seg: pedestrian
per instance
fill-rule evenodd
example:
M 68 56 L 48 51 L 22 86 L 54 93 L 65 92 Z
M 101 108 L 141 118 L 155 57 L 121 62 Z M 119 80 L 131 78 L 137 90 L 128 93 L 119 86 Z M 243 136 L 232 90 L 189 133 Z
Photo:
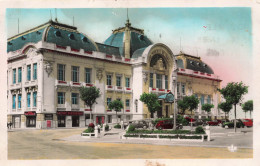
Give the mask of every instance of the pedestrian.
M 7 128 L 9 129 L 10 124 L 7 122 Z
M 12 122 L 10 122 L 10 130 L 12 127 Z
M 101 127 L 99 123 L 98 125 L 98 133 L 100 133 L 100 132 Z

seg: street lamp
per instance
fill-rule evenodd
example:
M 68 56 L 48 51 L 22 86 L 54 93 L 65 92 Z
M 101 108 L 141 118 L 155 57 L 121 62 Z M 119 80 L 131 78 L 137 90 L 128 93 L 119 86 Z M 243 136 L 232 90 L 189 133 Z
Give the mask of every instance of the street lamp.
M 174 104 L 174 126 L 173 128 L 175 131 L 176 127 L 176 117 L 177 103 L 177 95 L 176 90 L 177 80 L 177 76 L 178 68 L 177 68 L 173 71 L 172 76 L 173 90 L 174 98 L 174 102 L 173 100 Z

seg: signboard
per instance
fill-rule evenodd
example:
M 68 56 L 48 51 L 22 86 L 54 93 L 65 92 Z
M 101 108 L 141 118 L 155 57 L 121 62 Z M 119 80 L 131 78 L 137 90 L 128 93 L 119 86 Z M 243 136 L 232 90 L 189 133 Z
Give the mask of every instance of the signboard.
M 53 120 L 53 114 L 45 114 L 45 120 Z
M 47 128 L 51 128 L 51 120 L 47 120 Z
M 34 111 L 27 111 L 29 112 L 24 112 L 24 115 L 29 116 L 35 116 L 36 114 L 36 112 Z
M 57 111 L 57 115 L 79 115 L 79 116 L 83 115 L 83 112 L 81 111 Z

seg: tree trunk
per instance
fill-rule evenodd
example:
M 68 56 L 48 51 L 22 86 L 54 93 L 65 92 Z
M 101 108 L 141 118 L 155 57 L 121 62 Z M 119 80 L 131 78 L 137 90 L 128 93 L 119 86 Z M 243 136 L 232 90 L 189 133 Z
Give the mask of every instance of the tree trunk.
M 251 110 L 250 112 L 250 120 L 251 118 Z
M 246 111 L 245 113 L 245 120 L 246 118 Z
M 234 109 L 235 107 L 234 112 L 235 117 L 234 122 L 234 130 L 236 133 L 236 104 L 234 104 Z
M 154 114 L 155 113 L 151 112 L 151 118 L 154 118 Z
M 118 124 L 118 119 L 117 112 L 116 110 L 116 118 Z
M 226 115 L 227 113 L 225 111 L 225 118 L 226 120 Z
M 92 106 L 90 106 L 90 123 L 94 123 L 92 121 Z

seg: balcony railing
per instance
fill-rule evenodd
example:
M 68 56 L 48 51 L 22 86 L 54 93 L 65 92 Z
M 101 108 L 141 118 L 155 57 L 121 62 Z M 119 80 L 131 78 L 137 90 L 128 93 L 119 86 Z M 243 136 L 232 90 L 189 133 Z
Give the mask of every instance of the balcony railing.
M 57 80 L 55 82 L 55 86 L 69 86 L 69 82 L 65 81 Z
M 124 91 L 127 93 L 132 93 L 132 88 L 128 87 L 124 87 Z
M 119 92 L 122 92 L 123 90 L 124 89 L 120 86 L 115 86 L 115 90 Z
M 106 85 L 106 90 L 111 91 L 115 90 L 114 89 L 114 86 L 110 85 Z

